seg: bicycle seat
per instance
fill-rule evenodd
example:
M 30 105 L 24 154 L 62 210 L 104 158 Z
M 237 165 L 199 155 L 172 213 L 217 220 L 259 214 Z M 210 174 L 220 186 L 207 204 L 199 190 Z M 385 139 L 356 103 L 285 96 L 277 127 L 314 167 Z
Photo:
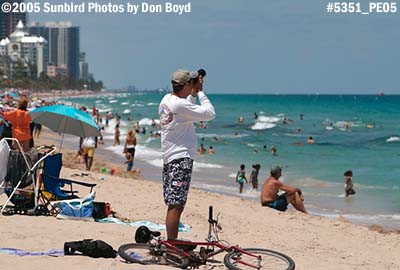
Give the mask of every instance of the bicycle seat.
M 139 226 L 135 233 L 135 239 L 136 243 L 148 243 L 151 239 L 153 237 L 157 237 L 161 235 L 161 233 L 157 231 L 151 231 L 148 227 L 144 226 Z

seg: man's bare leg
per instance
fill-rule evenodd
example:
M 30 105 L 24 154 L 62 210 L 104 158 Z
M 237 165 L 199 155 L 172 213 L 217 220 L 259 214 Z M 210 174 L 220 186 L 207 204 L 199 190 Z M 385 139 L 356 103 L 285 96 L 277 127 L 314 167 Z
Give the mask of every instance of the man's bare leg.
M 297 210 L 302 212 L 308 214 L 308 213 L 305 208 L 304 205 L 303 200 L 301 198 L 300 194 L 297 192 L 295 192 L 293 201 L 291 202 L 292 204 Z
M 179 223 L 181 214 L 184 210 L 184 206 L 180 205 L 169 205 L 168 208 L 166 218 L 166 222 L 167 238 L 170 239 L 176 239 L 178 236 Z
M 287 194 L 286 196 L 287 202 L 292 204 L 295 209 L 304 213 L 308 214 L 308 213 L 305 208 L 303 202 L 299 193 L 297 192 L 293 193 L 295 194 Z

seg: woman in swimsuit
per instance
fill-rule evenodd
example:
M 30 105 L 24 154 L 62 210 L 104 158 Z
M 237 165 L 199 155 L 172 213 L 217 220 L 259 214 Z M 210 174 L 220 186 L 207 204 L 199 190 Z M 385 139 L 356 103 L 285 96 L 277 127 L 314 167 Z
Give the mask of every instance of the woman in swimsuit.
M 134 161 L 135 149 L 137 142 L 136 135 L 136 131 L 133 129 L 132 129 L 128 131 L 126 138 L 124 149 L 124 153 L 130 153 L 132 156 L 132 162 Z

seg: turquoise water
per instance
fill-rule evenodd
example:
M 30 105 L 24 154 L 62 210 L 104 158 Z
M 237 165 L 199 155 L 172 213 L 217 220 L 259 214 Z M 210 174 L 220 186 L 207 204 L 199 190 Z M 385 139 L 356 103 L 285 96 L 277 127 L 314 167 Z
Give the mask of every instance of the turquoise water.
M 308 95 L 208 95 L 218 113 L 214 121 L 208 122 L 206 129 L 197 128 L 198 141 L 208 148 L 211 144 L 215 150 L 215 155 L 201 155 L 196 160 L 192 183 L 196 187 L 226 194 L 237 194 L 238 190 L 234 177 L 241 163 L 245 163 L 247 175 L 251 173 L 251 164 L 261 163 L 260 186 L 268 176 L 268 169 L 275 164 L 283 166 L 283 182 L 299 187 L 304 191 L 306 206 L 312 213 L 333 217 L 341 215 L 355 222 L 366 223 L 375 223 L 394 228 L 400 228 L 400 150 L 400 96 Z M 123 115 L 122 134 L 137 121 L 149 131 L 157 129 L 150 126 L 152 117 L 157 119 L 158 104 L 164 94 L 149 93 L 147 94 L 122 94 L 110 96 L 70 98 L 64 100 L 86 105 L 90 108 L 94 105 L 102 112 L 109 110 Z M 136 160 L 147 164 L 152 178 L 158 178 L 157 174 L 161 169 L 160 140 L 149 136 L 140 134 Z M 349 169 L 353 170 L 353 180 L 357 194 L 349 198 L 344 198 L 344 181 L 343 172 Z M 242 197 L 258 200 L 259 193 L 246 187 Z M 277 148 L 277 156 L 273 156 L 268 150 L 272 144 Z M 105 133 L 106 139 L 112 139 L 113 125 Z M 309 146 L 306 142 L 309 135 L 314 138 L 315 144 Z M 108 146 L 111 151 L 121 153 L 121 148 Z M 124 112 L 131 112 L 133 121 L 129 122 Z M 241 115 L 245 119 L 241 125 L 238 120 Z M 345 121 L 349 121 L 349 129 L 344 127 Z M 253 119 L 254 112 L 259 116 L 257 120 Z M 289 119 L 287 124 L 283 123 L 284 118 Z M 303 121 L 299 118 L 303 113 Z

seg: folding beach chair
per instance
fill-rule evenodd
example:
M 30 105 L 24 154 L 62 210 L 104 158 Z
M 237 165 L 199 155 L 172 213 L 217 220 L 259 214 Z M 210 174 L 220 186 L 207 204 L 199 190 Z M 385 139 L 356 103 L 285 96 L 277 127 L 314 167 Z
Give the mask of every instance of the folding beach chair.
M 3 138 L 0 142 L 0 194 L 5 193 L 7 194 L 8 198 L 4 205 L 0 208 L 3 215 L 5 209 L 8 209 L 7 214 L 19 213 L 26 214 L 28 211 L 37 207 L 37 195 L 38 193 L 36 179 L 36 172 L 40 164 L 44 159 L 48 155 L 55 151 L 54 147 L 49 153 L 43 154 L 34 149 L 28 152 L 24 152 L 17 139 L 13 138 Z M 20 150 L 10 150 L 8 141 L 14 141 Z M 12 207 L 8 205 L 10 202 L 14 205 Z
M 60 178 L 60 173 L 62 166 L 62 153 L 58 153 L 53 155 L 47 156 L 44 161 L 44 164 L 42 172 L 40 176 L 39 199 L 43 202 L 50 214 L 54 215 L 58 213 L 58 209 L 52 203 L 52 201 L 57 201 L 73 199 L 79 197 L 75 194 L 79 192 L 74 189 L 74 184 L 90 188 L 90 194 L 96 185 L 97 184 L 92 184 L 73 180 Z M 69 189 L 62 189 L 69 185 Z

